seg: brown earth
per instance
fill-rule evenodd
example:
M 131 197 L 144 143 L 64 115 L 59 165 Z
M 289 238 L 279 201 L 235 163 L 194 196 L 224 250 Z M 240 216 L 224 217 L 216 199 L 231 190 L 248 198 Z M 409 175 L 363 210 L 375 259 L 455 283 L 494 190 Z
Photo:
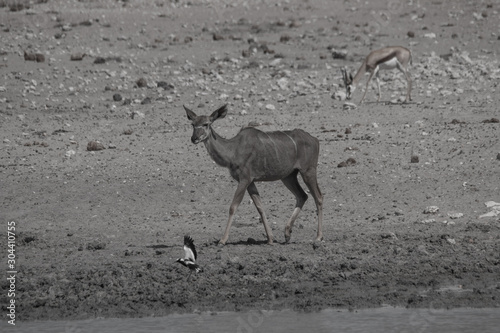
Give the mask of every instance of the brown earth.
M 429 308 L 492 307 L 500 306 L 500 217 L 478 217 L 491 211 L 484 203 L 500 200 L 499 60 L 498 2 L 454 1 L 306 1 L 54 1 L 1 1 L 0 90 L 0 219 L 7 235 L 7 222 L 16 222 L 16 311 L 18 320 L 148 316 L 180 312 L 261 309 L 317 310 L 328 307 L 362 308 L 386 305 Z M 236 185 L 226 170 L 214 164 L 203 146 L 190 143 L 191 127 L 182 108 L 183 104 L 204 115 L 227 102 L 231 114 L 214 125 L 223 137 L 231 137 L 248 122 L 259 122 L 263 130 L 302 128 L 320 139 L 319 183 L 324 195 L 324 242 L 313 242 L 316 232 L 315 205 L 309 199 L 296 224 L 290 244 L 284 244 L 284 226 L 294 206 L 294 196 L 279 182 L 257 184 L 277 242 L 267 246 L 263 228 L 248 195 L 241 204 L 226 247 L 217 246 L 227 219 L 228 210 Z M 375 88 L 370 89 L 365 103 L 352 110 L 333 97 L 343 91 L 340 70 L 344 65 L 354 72 L 370 50 L 389 45 L 404 45 L 413 51 L 413 103 L 399 104 L 406 85 L 400 72 L 381 72 L 383 101 L 377 105 Z M 181 254 L 184 233 L 195 239 L 203 272 L 186 281 L 188 270 L 174 262 Z M 6 311 L 8 282 L 1 280 L 2 311 Z M 359 102 L 361 87 L 351 102 Z M 432 205 L 440 210 L 427 212 Z

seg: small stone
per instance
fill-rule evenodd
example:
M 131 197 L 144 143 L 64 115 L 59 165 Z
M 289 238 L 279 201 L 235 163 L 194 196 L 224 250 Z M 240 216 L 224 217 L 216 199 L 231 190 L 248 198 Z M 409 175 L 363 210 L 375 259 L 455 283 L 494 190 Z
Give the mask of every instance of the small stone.
M 90 141 L 87 146 L 87 151 L 97 151 L 104 150 L 105 148 L 103 144 L 98 141 Z
M 270 62 L 269 65 L 269 66 L 274 67 L 280 64 L 282 60 L 282 58 L 276 58 Z
M 333 59 L 346 59 L 348 54 L 349 53 L 345 50 L 332 50 L 332 55 Z
M 119 94 L 117 93 L 113 95 L 113 100 L 118 102 L 119 101 L 123 100 L 122 99 L 122 96 Z
M 500 120 L 497 118 L 490 118 L 492 119 L 487 119 L 481 122 L 486 123 L 500 123 Z
M 413 163 L 419 163 L 419 156 L 415 155 L 412 155 L 411 158 L 410 162 Z
M 144 98 L 141 102 L 141 106 L 142 105 L 150 104 L 152 102 L 150 97 L 148 97 Z
M 332 97 L 336 100 L 343 101 L 345 101 L 347 96 L 346 97 L 346 92 L 341 90 L 337 91 L 336 91 Z
M 424 209 L 424 214 L 435 214 L 439 211 L 439 207 L 435 206 L 429 206 Z
M 140 88 L 148 86 L 147 85 L 147 83 L 145 79 L 143 78 L 141 78 L 136 81 L 136 85 Z
M 343 107 L 344 110 L 347 110 L 356 109 L 356 104 L 349 102 L 344 102 Z
M 459 212 L 448 212 L 447 214 L 451 219 L 455 219 L 463 217 L 464 214 Z
M 141 112 L 136 110 L 137 111 L 133 111 L 131 115 L 131 118 L 134 119 L 135 119 L 136 115 L 137 116 L 140 118 L 144 118 L 145 116 L 145 114 Z
M 98 57 L 94 60 L 94 64 L 104 64 L 106 61 L 106 59 L 102 57 Z
M 290 41 L 291 37 L 288 35 L 282 35 L 280 38 L 280 42 L 285 43 L 289 41 Z
M 249 237 L 247 240 L 247 244 L 253 245 L 257 244 L 257 241 L 253 238 Z
M 87 55 L 84 53 L 74 53 L 76 54 L 72 54 L 70 58 L 71 61 L 79 61 L 83 60 L 83 58 Z
M 163 88 L 165 90 L 169 90 L 174 89 L 174 85 L 170 83 L 164 81 L 160 81 L 156 83 L 158 88 Z
M 338 168 L 352 166 L 356 164 L 358 162 L 353 158 L 348 158 L 347 160 L 342 162 L 337 165 Z
M 409 38 L 414 38 L 415 37 L 415 33 L 413 31 L 409 31 L 408 30 L 407 35 Z
M 275 106 L 271 104 L 268 104 L 264 107 L 268 110 L 275 110 Z
M 222 35 L 218 33 L 214 33 L 213 36 L 213 40 L 215 41 L 224 40 L 224 36 L 222 36 Z

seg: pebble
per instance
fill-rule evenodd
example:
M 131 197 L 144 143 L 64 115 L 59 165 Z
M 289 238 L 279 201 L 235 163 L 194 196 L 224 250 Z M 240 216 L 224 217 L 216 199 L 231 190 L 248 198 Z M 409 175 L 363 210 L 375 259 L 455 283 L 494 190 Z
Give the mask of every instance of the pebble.
M 435 214 L 439 211 L 439 207 L 435 206 L 429 206 L 424 209 L 424 214 Z
M 337 90 L 339 91 L 336 91 L 332 97 L 336 100 L 343 101 L 347 100 L 346 99 L 346 92 L 342 90 Z
M 268 104 L 264 107 L 268 110 L 275 110 L 275 106 L 272 104 Z
M 345 102 L 343 105 L 343 109 L 346 110 L 356 109 L 357 107 L 357 105 L 353 103 L 349 102 Z
M 105 148 L 103 144 L 98 141 L 90 141 L 87 145 L 87 151 L 97 151 L 104 150 Z

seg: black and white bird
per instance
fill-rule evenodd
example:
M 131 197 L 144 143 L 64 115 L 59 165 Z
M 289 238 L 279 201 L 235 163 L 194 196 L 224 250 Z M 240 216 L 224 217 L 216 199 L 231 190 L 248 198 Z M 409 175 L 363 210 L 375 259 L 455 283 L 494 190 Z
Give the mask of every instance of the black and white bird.
M 189 268 L 190 269 L 190 273 L 188 277 L 188 281 L 193 271 L 197 273 L 201 272 L 204 270 L 196 264 L 197 254 L 194 243 L 193 239 L 189 236 L 187 235 L 185 236 L 184 237 L 184 254 L 185 252 L 184 258 L 180 258 L 175 261 Z

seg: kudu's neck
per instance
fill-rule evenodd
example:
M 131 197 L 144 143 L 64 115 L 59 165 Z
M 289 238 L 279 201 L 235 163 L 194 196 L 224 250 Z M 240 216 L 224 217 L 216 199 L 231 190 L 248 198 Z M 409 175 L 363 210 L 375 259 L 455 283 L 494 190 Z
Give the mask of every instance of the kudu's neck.
M 209 154 L 214 161 L 219 165 L 225 167 L 229 167 L 231 162 L 231 158 L 234 156 L 234 152 L 236 148 L 230 141 L 224 138 L 219 135 L 210 127 L 210 133 L 208 139 L 204 141 L 205 146 Z

